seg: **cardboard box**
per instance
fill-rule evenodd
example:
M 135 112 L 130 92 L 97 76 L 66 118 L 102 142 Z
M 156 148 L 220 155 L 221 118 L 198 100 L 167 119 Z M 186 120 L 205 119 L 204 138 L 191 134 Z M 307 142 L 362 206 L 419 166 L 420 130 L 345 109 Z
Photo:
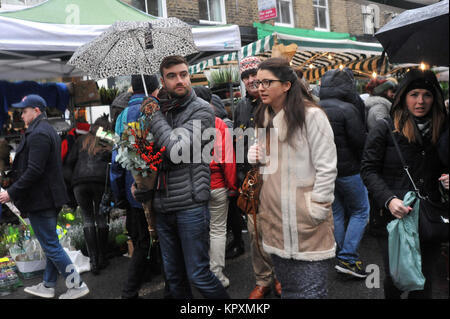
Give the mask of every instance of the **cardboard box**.
M 73 94 L 74 102 L 75 106 L 80 106 L 84 105 L 97 104 L 101 101 L 96 81 L 90 80 L 82 81 L 73 83 Z

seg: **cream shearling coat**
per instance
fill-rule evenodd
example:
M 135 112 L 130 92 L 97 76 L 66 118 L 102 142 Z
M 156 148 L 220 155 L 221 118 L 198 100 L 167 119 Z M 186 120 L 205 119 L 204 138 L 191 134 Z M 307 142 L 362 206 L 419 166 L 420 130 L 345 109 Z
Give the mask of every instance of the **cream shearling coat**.
M 306 112 L 305 127 L 297 132 L 294 140 L 295 148 L 289 145 L 287 139 L 287 125 L 283 109 L 274 117 L 273 123 L 275 134 L 271 134 L 270 155 L 266 164 L 262 169 L 264 182 L 261 190 L 259 212 L 261 221 L 260 228 L 263 238 L 263 249 L 269 253 L 277 255 L 282 258 L 310 261 L 326 260 L 335 256 L 335 245 L 333 220 L 331 205 L 334 199 L 335 180 L 337 176 L 337 155 L 332 128 L 325 113 L 319 107 L 307 107 Z M 269 117 L 266 110 L 264 127 L 268 126 Z

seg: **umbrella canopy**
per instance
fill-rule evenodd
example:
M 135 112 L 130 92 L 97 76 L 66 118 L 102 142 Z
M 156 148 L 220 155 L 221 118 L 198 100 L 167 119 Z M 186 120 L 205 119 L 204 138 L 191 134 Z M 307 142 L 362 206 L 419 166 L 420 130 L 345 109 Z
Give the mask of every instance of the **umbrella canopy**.
M 449 66 L 449 50 L 448 46 L 449 38 L 449 0 L 445 0 L 435 4 L 416 9 L 405 11 L 393 19 L 379 30 L 375 35 L 383 46 L 388 56 L 391 63 L 419 63 L 424 62 L 430 65 Z
M 170 55 L 177 55 L 186 56 L 199 51 L 194 43 L 191 27 L 177 18 L 168 18 L 145 22 L 116 22 L 102 34 L 90 42 L 80 47 L 74 54 L 68 63 L 87 73 L 95 80 L 124 75 L 141 74 L 154 74 L 159 72 L 159 66 L 163 58 Z

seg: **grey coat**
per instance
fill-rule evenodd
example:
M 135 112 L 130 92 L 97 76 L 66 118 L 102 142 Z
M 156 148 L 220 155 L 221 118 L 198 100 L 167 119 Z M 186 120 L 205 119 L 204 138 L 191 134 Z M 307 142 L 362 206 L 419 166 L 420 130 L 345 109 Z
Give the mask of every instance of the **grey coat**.
M 182 104 L 170 110 L 165 115 L 160 111 L 155 112 L 150 124 L 152 133 L 158 148 L 165 146 L 166 150 L 164 154 L 163 164 L 160 170 L 159 184 L 153 200 L 153 207 L 156 212 L 163 213 L 174 212 L 191 209 L 207 205 L 210 197 L 210 173 L 209 164 L 202 156 L 203 147 L 212 144 L 213 136 L 206 140 L 202 140 L 200 135 L 208 128 L 215 128 L 215 118 L 213 110 L 209 104 L 196 96 L 193 89 L 188 99 Z
M 390 117 L 390 111 L 392 103 L 387 99 L 383 97 L 379 96 L 369 96 L 365 101 L 366 110 L 367 118 L 367 130 L 369 131 L 376 126 L 376 122 L 381 119 Z

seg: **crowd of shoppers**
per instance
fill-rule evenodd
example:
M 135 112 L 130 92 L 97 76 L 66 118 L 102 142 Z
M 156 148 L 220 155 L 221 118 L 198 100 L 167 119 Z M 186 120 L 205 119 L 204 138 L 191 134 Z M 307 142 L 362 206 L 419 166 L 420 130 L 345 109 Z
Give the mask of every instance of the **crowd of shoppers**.
M 391 220 L 404 218 L 412 209 L 403 205 L 403 196 L 412 189 L 391 139 L 392 130 L 420 192 L 437 201 L 448 193 L 448 115 L 439 83 L 432 71 L 410 70 L 398 85 L 395 79 L 374 79 L 367 86 L 369 97 L 363 101 L 357 92 L 352 70 L 346 68 L 328 71 L 322 78 L 318 96 L 312 95 L 305 80 L 283 58 L 273 58 L 262 61 L 254 56 L 240 61 L 240 72 L 247 94 L 237 105 L 230 120 L 221 100 L 206 87 L 192 87 L 186 60 L 179 56 L 168 56 L 161 62 L 159 81 L 156 75 L 133 75 L 128 105 L 116 118 L 114 131 L 120 136 L 126 126 L 142 116 L 141 109 L 147 98 L 158 99 L 152 105 L 147 120 L 157 148 L 165 147 L 152 200 L 167 298 L 192 298 L 191 285 L 207 299 L 229 299 L 226 289 L 231 283 L 224 273 L 226 259 L 235 258 L 244 253 L 242 234 L 243 214 L 235 203 L 246 175 L 255 164 L 263 178 L 257 215 L 247 218 L 255 287 L 249 294 L 249 299 L 262 299 L 272 290 L 282 298 L 327 298 L 329 267 L 334 258 L 336 272 L 364 279 L 367 275 L 358 250 L 369 220 L 369 212 L 382 212 L 378 221 L 384 228 Z M 69 200 L 66 188 L 72 188 L 77 204 L 81 207 L 85 239 L 93 273 L 97 274 L 107 266 L 106 249 L 109 225 L 99 206 L 105 187 L 111 187 L 116 206 L 127 210 L 127 226 L 134 248 L 121 298 L 135 298 L 151 266 L 148 261 L 150 235 L 146 217 L 131 174 L 115 161 L 117 152 L 109 146 L 96 143 L 95 133 L 98 128 L 112 129 L 106 118 L 101 118 L 61 152 L 61 140 L 45 118 L 46 103 L 40 96 L 30 95 L 12 107 L 22 109 L 22 118 L 28 127 L 14 158 L 15 183 L 0 194 L 0 203 L 13 201 L 21 211 L 28 213 L 33 228 L 48 260 L 42 283 L 24 289 L 28 293 L 46 298 L 54 297 L 58 273 L 76 278 L 74 282 L 66 281 L 68 291 L 59 298 L 80 298 L 90 292 L 59 243 L 56 233 L 56 218 L 60 209 Z M 441 245 L 420 240 L 422 268 L 426 281 L 424 290 L 409 292 L 409 298 L 431 298 L 433 267 Z M 399 298 L 403 292 L 394 285 L 389 269 L 388 239 L 385 233 L 377 239 L 383 256 L 385 273 L 384 290 L 386 298 Z M 196 155 L 212 143 L 211 158 Z M 228 226 L 232 239 L 226 247 Z M 203 138 L 213 132 L 215 140 Z M 151 96 L 144 95 L 143 84 Z

